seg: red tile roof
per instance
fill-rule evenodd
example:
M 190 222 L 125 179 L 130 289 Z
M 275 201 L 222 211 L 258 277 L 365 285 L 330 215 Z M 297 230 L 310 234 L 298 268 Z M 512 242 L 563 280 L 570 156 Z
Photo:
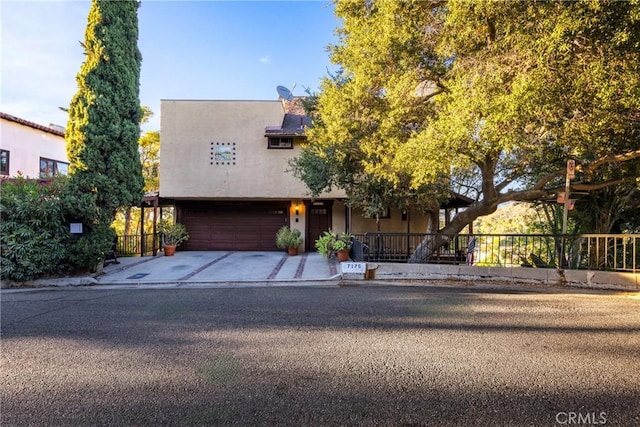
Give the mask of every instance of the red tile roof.
M 0 118 L 20 124 L 26 126 L 46 132 L 51 133 L 51 134 L 64 137 L 64 131 L 48 126 L 41 125 L 24 119 L 22 119 L 6 113 L 0 112 Z

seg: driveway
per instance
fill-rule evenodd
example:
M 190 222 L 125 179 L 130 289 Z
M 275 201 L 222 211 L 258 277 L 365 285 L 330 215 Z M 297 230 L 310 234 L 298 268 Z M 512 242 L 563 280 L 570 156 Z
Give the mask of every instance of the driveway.
M 316 253 L 306 253 L 296 256 L 290 256 L 283 252 L 238 252 L 216 251 L 177 251 L 175 256 L 167 257 L 162 255 L 145 257 L 119 258 L 120 264 L 109 264 L 105 267 L 103 275 L 98 278 L 98 284 L 147 284 L 192 283 L 289 281 L 327 280 L 336 277 L 339 268 L 334 260 L 329 260 Z
M 590 291 L 517 291 L 462 288 L 379 286 L 319 287 L 281 287 L 136 289 L 96 287 L 2 292 L 2 407 L 0 425 L 79 426 L 109 425 L 166 426 L 214 425 L 335 426 L 547 426 L 577 424 L 624 426 L 640 425 L 638 394 L 640 387 L 640 300 L 632 295 Z

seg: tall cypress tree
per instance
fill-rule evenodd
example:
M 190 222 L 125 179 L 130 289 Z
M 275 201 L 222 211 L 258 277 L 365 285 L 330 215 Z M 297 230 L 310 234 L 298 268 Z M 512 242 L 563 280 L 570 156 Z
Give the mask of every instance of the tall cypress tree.
M 142 115 L 139 98 L 139 80 L 141 56 L 137 46 L 138 34 L 137 0 L 92 0 L 83 46 L 85 50 L 86 58 L 77 76 L 78 90 L 70 104 L 66 138 L 70 177 L 66 195 L 64 199 L 71 220 L 83 222 L 85 234 L 78 238 L 72 251 L 71 262 L 77 266 L 86 267 L 95 266 L 110 247 L 113 236 L 110 226 L 117 208 L 141 202 L 144 183 L 138 150 L 139 126 Z

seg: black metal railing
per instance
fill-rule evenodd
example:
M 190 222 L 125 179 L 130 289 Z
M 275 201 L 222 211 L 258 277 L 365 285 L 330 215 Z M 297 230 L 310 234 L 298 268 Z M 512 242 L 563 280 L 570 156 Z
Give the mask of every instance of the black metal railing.
M 141 236 L 139 235 L 119 235 L 117 240 L 116 251 L 119 256 L 137 256 L 152 255 L 158 251 L 161 247 L 161 238 L 160 233 L 156 233 L 155 246 L 155 252 L 154 249 L 154 237 L 152 233 Z
M 539 234 L 474 234 L 473 260 L 468 257 L 471 235 L 467 234 L 446 235 L 442 234 L 392 233 L 371 232 L 354 235 L 356 241 L 352 254 L 356 259 L 375 262 L 406 262 L 413 256 L 415 261 L 431 263 L 464 264 L 470 261 L 477 266 L 490 266 L 583 269 L 636 272 L 640 271 L 640 234 L 608 235 L 593 234 L 570 236 Z

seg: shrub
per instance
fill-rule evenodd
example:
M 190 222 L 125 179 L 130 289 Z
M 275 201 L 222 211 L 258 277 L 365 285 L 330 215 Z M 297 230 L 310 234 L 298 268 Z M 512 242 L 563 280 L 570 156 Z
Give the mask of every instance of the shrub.
M 350 250 L 352 246 L 352 233 L 344 232 L 338 234 L 332 231 L 326 231 L 315 241 L 315 246 L 319 253 L 328 258 L 336 251 Z
M 61 190 L 66 180 L 63 176 L 45 180 L 26 178 L 19 174 L 14 178 L 5 178 L 0 181 L 0 214 L 2 218 L 0 225 L 0 250 L 2 257 L 0 276 L 3 280 L 26 281 L 44 275 L 58 272 L 63 268 L 67 253 L 65 244 L 69 235 L 60 201 Z
M 115 236 L 114 230 L 107 224 L 83 224 L 83 234 L 79 235 L 72 235 L 67 248 L 67 260 L 74 270 L 81 271 L 94 271 L 103 263 L 105 255 L 110 252 Z
M 297 248 L 301 245 L 303 241 L 300 230 L 296 229 L 292 229 L 285 225 L 278 232 L 276 236 L 276 246 L 282 249 Z
M 189 239 L 189 235 L 185 225 L 180 223 L 174 223 L 168 220 L 161 220 L 158 226 L 158 231 L 162 233 L 163 241 L 163 245 L 178 246 L 183 242 Z
M 318 252 L 322 255 L 328 258 L 332 255 L 334 249 L 333 248 L 334 243 L 337 237 L 336 234 L 331 231 L 326 231 L 315 241 L 315 246 Z

